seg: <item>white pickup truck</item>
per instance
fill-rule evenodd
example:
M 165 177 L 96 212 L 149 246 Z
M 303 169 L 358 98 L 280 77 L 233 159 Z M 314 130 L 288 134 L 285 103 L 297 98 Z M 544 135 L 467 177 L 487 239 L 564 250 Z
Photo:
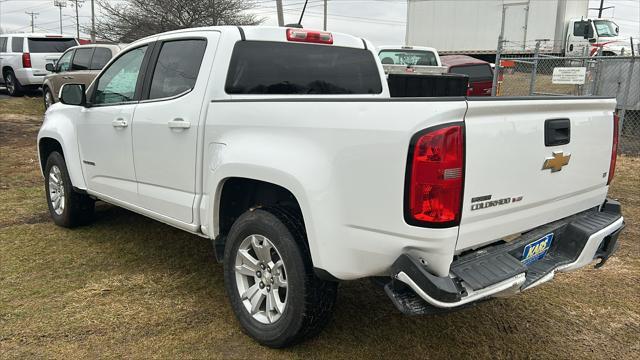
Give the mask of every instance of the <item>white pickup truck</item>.
M 48 108 L 37 141 L 49 209 L 55 223 L 69 228 L 89 222 L 97 199 L 120 206 L 213 241 L 218 259 L 224 262 L 225 286 L 234 311 L 243 329 L 260 343 L 274 347 L 286 346 L 318 333 L 327 322 L 335 302 L 338 281 L 370 277 L 379 280 L 398 309 L 408 314 L 421 314 L 460 308 L 486 298 L 516 293 L 550 280 L 557 271 L 575 270 L 600 258 L 600 265 L 614 252 L 623 221 L 618 203 L 606 197 L 614 172 L 617 147 L 617 122 L 614 98 L 391 98 L 377 53 L 369 41 L 343 34 L 299 29 L 259 27 L 213 27 L 169 32 L 136 41 L 110 61 L 87 90 L 80 84 L 66 84 L 61 91 L 61 102 Z

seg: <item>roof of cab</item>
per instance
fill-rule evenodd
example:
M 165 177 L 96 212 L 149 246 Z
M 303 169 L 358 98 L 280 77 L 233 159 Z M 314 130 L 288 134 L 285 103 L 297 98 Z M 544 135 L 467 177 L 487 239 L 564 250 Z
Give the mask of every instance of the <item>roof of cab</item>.
M 232 34 L 239 38 L 244 36 L 245 40 L 270 41 L 287 42 L 287 38 L 286 33 L 287 27 L 267 26 L 213 26 L 209 27 L 189 28 L 171 31 L 153 35 L 135 41 L 133 44 L 147 40 L 155 37 L 172 34 L 185 33 L 190 33 L 202 31 L 219 31 L 224 34 Z M 329 31 L 333 37 L 333 45 L 317 44 L 313 45 L 326 46 L 335 46 L 359 48 L 370 48 L 373 46 L 367 40 L 365 45 L 365 40 L 354 36 L 342 33 Z M 302 28 L 297 30 L 322 31 L 322 30 Z
M 472 65 L 478 65 L 489 64 L 488 62 L 465 55 L 446 55 L 440 57 L 443 66 L 451 67 L 455 66 Z
M 378 52 L 379 51 L 386 50 L 398 50 L 396 51 L 409 50 L 428 51 L 438 54 L 437 49 L 436 49 L 432 47 L 418 46 L 390 45 L 383 45 L 377 47 Z

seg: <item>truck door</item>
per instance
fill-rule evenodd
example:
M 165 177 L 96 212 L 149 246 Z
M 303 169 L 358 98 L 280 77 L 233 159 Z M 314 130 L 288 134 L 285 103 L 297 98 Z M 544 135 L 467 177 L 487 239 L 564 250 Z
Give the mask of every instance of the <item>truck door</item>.
M 193 203 L 195 198 L 198 131 L 202 111 L 205 111 L 208 78 L 212 64 L 219 33 L 213 32 L 206 36 L 191 37 L 187 34 L 178 34 L 161 36 L 158 41 L 146 77 L 142 100 L 136 109 L 133 125 L 133 139 L 134 159 L 138 186 L 139 206 L 188 224 L 193 222 Z
M 144 44 L 124 53 L 109 66 L 95 82 L 92 97 L 92 107 L 82 108 L 76 122 L 79 146 L 84 176 L 89 190 L 128 203 L 136 203 L 137 191 L 132 151 L 131 124 L 139 95 L 138 84 L 141 84 L 144 65 L 148 58 L 148 44 Z
M 565 49 L 565 56 L 578 56 L 589 55 L 588 51 L 585 52 L 585 48 L 589 49 L 589 41 L 584 38 L 585 31 L 585 27 L 590 23 L 585 20 L 579 20 L 575 21 L 571 21 L 568 26 L 569 26 L 567 33 L 567 43 Z

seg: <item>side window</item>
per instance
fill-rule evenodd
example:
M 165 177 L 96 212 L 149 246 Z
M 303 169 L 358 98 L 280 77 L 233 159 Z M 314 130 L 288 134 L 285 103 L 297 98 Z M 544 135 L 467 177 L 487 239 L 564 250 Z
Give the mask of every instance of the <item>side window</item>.
M 206 47 L 206 40 L 191 40 L 180 40 L 164 42 L 160 51 L 158 58 L 153 74 L 150 87 L 149 99 L 156 99 L 174 96 L 194 88 Z
M 6 52 L 7 44 L 7 38 L 5 37 L 0 37 L 0 52 Z
M 74 53 L 74 49 L 63 54 L 58 60 L 56 64 L 56 71 L 59 72 L 65 72 L 70 70 L 71 60 L 72 57 Z
M 90 65 L 93 52 L 94 48 L 77 48 L 72 63 L 71 70 L 75 71 L 84 70 L 88 70 Z
M 143 60 L 148 47 L 146 45 L 129 51 L 118 58 L 103 72 L 101 77 L 97 81 L 93 104 L 97 105 L 102 104 L 110 104 L 133 101 L 137 82 Z
M 573 36 L 578 37 L 583 37 L 584 35 L 584 29 L 588 22 L 584 21 L 576 21 L 574 24 L 573 32 Z
M 90 70 L 101 70 L 108 62 L 112 57 L 112 53 L 110 49 L 106 48 L 96 48 L 94 52 L 93 57 L 91 61 Z
M 13 37 L 12 40 L 12 52 L 23 52 L 23 50 L 24 38 L 20 37 Z

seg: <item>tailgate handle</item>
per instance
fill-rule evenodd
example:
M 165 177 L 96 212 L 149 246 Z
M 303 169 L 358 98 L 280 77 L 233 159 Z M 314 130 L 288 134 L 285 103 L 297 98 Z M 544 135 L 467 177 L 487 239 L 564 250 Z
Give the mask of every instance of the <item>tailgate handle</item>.
M 545 120 L 545 134 L 544 136 L 545 146 L 551 146 L 564 145 L 570 143 L 570 119 L 566 118 L 559 118 L 557 119 L 549 119 Z

